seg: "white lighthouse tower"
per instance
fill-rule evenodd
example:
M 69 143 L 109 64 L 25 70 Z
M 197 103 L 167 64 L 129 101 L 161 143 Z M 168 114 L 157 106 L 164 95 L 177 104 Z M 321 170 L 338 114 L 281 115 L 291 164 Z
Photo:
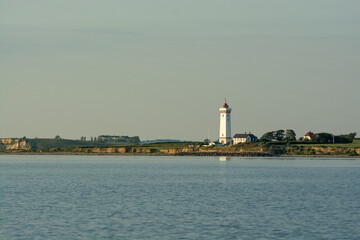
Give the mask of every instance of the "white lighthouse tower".
M 220 130 L 219 141 L 220 143 L 225 145 L 226 144 L 231 143 L 231 120 L 230 116 L 231 110 L 226 102 L 226 98 L 225 101 L 225 102 L 222 108 L 218 109 L 220 110 Z

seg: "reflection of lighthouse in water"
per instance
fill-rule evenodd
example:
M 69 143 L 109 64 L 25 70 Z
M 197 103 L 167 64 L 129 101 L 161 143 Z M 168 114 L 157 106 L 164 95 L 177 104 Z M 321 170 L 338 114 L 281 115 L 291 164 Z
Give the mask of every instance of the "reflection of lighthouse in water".
M 220 156 L 219 159 L 221 161 L 230 161 L 230 157 L 224 156 Z
M 222 144 L 226 144 L 231 143 L 231 121 L 230 117 L 231 109 L 226 102 L 226 98 L 225 101 L 225 102 L 222 108 L 219 109 L 220 113 L 220 129 L 219 142 Z

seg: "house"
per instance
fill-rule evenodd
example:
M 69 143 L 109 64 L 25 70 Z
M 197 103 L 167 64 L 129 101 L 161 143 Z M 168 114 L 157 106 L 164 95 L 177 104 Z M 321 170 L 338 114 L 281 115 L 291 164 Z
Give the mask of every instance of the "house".
M 309 131 L 310 132 L 307 132 L 304 136 L 302 140 L 314 140 L 315 138 L 315 134 L 313 132 Z
M 259 139 L 254 135 L 250 133 L 252 132 L 246 133 L 246 132 L 243 134 L 235 134 L 233 137 L 233 143 L 234 145 L 239 143 L 250 142 L 256 141 Z

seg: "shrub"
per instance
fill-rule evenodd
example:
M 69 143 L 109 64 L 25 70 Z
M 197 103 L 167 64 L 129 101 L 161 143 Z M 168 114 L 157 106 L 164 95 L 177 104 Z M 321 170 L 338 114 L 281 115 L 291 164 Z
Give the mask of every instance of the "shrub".
M 358 155 L 356 151 L 354 150 L 350 151 L 349 150 L 348 156 L 357 156 Z

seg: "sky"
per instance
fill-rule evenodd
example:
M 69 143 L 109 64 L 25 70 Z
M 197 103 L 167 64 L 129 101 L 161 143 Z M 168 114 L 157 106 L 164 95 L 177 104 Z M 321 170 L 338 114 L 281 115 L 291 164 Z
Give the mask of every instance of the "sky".
M 340 134 L 360 131 L 360 1 L 356 0 L 196 0 L 70 0 L 0 0 L 0 137 L 54 137 L 59 134 L 62 138 L 78 139 L 82 136 L 117 135 L 140 136 L 141 140 L 161 138 L 187 140 L 217 139 L 219 132 L 219 109 L 226 99 L 231 108 L 232 134 L 250 131 L 259 137 L 266 132 L 281 129 L 293 129 L 299 138 L 308 131 Z

